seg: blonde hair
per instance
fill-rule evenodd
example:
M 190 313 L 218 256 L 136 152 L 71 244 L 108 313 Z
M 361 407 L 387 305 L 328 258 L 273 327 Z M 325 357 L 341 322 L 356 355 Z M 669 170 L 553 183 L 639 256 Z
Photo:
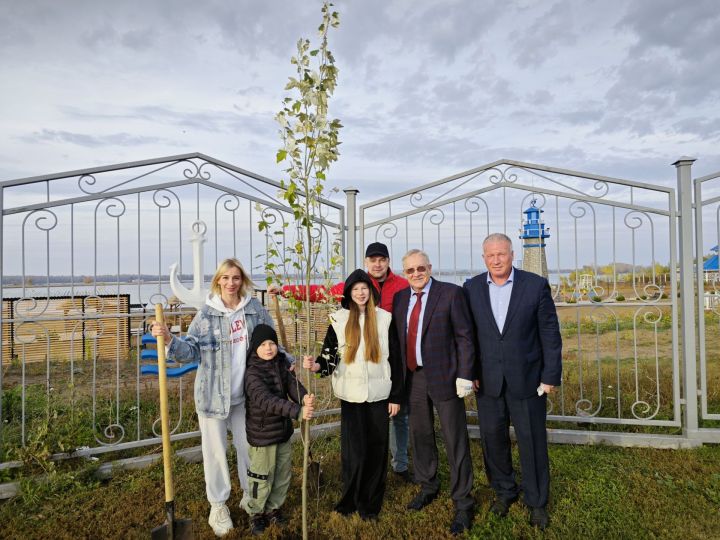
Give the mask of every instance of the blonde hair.
M 375 302 L 372 290 L 370 290 L 369 298 L 365 308 L 365 321 L 363 335 L 363 339 L 365 343 L 365 360 L 378 364 L 380 360 L 380 346 L 377 327 L 377 320 L 375 306 Z M 343 355 L 343 360 L 348 364 L 353 363 L 360 344 L 360 327 L 359 320 L 361 312 L 355 301 L 351 300 L 348 305 L 350 313 L 345 329 L 345 337 L 346 345 Z
M 220 278 L 231 268 L 235 268 L 240 271 L 241 279 L 241 284 L 238 290 L 237 297 L 241 299 L 254 290 L 254 285 L 252 281 L 245 271 L 239 260 L 235 258 L 227 258 L 219 264 L 210 284 L 210 291 L 214 294 L 221 296 L 221 289 L 219 283 Z

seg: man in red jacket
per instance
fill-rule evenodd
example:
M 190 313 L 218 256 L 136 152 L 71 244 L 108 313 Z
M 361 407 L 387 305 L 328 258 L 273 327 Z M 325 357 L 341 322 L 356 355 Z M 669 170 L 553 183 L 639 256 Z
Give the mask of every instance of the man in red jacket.
M 404 277 L 395 274 L 390 270 L 389 252 L 386 244 L 375 242 L 368 245 L 365 254 L 365 267 L 375 288 L 380 291 L 380 308 L 392 313 L 393 298 L 397 292 L 410 286 Z M 390 429 L 390 448 L 392 457 L 391 461 L 393 472 L 408 482 L 412 482 L 409 471 L 408 449 L 409 429 L 407 404 L 403 403 L 400 412 L 392 418 Z M 332 286 L 329 291 L 322 285 L 310 285 L 310 302 L 316 302 L 328 301 L 331 296 L 339 300 L 344 289 L 344 282 Z M 283 286 L 282 291 L 284 296 L 291 296 L 302 301 L 305 297 L 304 286 Z M 267 291 L 272 294 L 278 292 L 278 288 L 272 287 Z

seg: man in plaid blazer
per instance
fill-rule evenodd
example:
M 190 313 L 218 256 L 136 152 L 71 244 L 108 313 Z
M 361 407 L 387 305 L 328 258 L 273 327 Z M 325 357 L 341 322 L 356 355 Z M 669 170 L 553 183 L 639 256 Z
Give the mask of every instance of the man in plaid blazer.
M 513 423 L 520 455 L 523 501 L 530 510 L 530 523 L 543 530 L 549 526 L 549 517 L 546 507 L 549 497 L 550 477 L 546 425 L 547 394 L 552 393 L 561 384 L 562 366 L 562 341 L 556 309 L 547 279 L 513 267 L 512 241 L 503 233 L 493 233 L 483 241 L 483 258 L 488 270 L 466 282 L 464 287 L 476 331 L 480 372 L 477 397 L 477 406 L 485 470 L 490 484 L 496 495 L 490 511 L 504 517 L 521 492 L 517 484 L 512 462 L 509 423 Z
M 441 486 L 437 475 L 438 453 L 435 439 L 433 407 L 437 410 L 445 442 L 450 472 L 450 491 L 457 512 L 449 531 L 458 535 L 471 527 L 473 515 L 473 500 L 471 494 L 473 476 L 464 400 L 472 391 L 475 351 L 472 322 L 464 294 L 460 287 L 431 278 L 432 267 L 427 254 L 414 248 L 403 257 L 403 271 L 411 286 L 395 294 L 393 302 L 393 318 L 399 338 L 401 354 L 405 365 L 405 382 L 409 405 L 410 433 L 414 451 L 415 479 L 422 489 L 408 505 L 409 510 L 420 510 L 434 500 Z

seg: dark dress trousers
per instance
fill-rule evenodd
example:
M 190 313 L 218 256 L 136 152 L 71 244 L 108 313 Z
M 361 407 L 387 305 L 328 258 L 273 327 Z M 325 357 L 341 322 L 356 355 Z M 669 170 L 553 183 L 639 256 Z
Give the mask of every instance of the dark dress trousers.
M 412 288 L 407 288 L 395 294 L 393 305 L 393 319 L 398 333 L 401 356 L 405 365 L 405 383 L 408 398 L 411 442 L 416 481 L 420 484 L 423 492 L 429 494 L 439 491 L 440 482 L 437 476 L 438 454 L 435 437 L 433 407 L 437 410 L 445 442 L 450 472 L 450 491 L 457 510 L 468 510 L 473 507 L 472 490 L 473 476 L 464 400 L 457 397 L 455 380 L 459 377 L 469 380 L 473 379 L 475 351 L 470 314 L 461 288 L 453 284 L 433 280 L 427 297 L 422 299 L 426 304 L 419 336 L 423 367 L 413 372 L 407 369 L 406 342 L 408 310 Z
M 474 321 L 478 350 L 480 387 L 477 396 L 478 414 L 486 473 L 491 486 L 499 498 L 510 500 L 517 498 L 519 491 L 512 465 L 509 432 L 509 422 L 513 423 L 519 448 L 524 502 L 528 507 L 543 507 L 547 504 L 549 491 L 549 463 L 547 449 L 546 416 L 546 395 L 538 396 L 537 389 L 541 383 L 556 386 L 561 385 L 561 370 L 562 344 L 557 315 L 547 279 L 515 268 L 511 295 L 503 329 L 498 329 L 491 307 L 486 271 L 465 283 L 464 288 Z

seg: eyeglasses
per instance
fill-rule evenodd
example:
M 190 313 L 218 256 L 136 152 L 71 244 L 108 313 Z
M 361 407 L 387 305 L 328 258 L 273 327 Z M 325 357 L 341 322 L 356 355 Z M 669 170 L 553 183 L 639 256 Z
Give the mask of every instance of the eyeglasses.
M 412 268 L 404 269 L 404 273 L 409 276 L 415 274 L 416 272 L 419 273 L 425 273 L 428 269 L 428 267 L 424 266 L 419 266 L 416 268 Z

